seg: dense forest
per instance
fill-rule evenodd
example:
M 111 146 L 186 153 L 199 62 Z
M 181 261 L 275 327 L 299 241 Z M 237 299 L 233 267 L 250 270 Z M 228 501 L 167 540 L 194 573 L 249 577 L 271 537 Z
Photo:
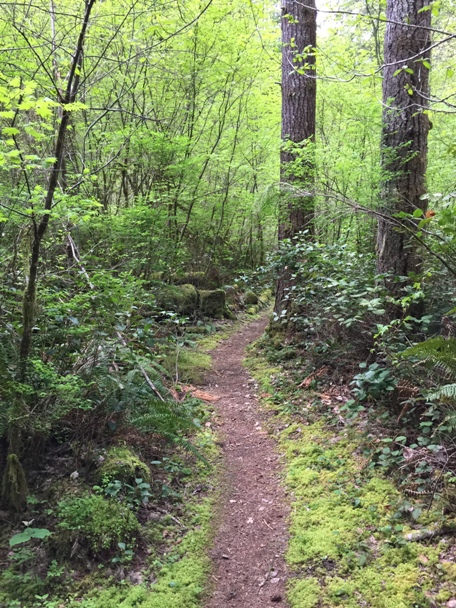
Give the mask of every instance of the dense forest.
M 96 0 L 4 1 L 0 1 L 0 564 L 0 606 L 193 608 L 210 601 L 210 543 L 225 452 L 216 428 L 217 405 L 204 380 L 217 344 L 254 320 L 270 314 L 267 328 L 246 361 L 270 428 L 287 460 L 284 476 L 295 505 L 289 518 L 288 595 L 250 601 L 251 608 L 287 601 L 292 608 L 371 606 L 381 608 L 456 606 L 453 533 L 456 529 L 456 222 L 456 9 L 450 0 L 282 0 L 281 4 L 259 0 Z M 320 471 L 318 495 L 304 489 L 307 472 Z

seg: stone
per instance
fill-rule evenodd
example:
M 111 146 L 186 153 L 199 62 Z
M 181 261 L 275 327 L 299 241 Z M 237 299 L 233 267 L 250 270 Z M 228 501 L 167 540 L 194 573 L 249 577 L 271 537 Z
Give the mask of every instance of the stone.
M 259 301 L 259 299 L 257 295 L 252 291 L 247 291 L 245 294 L 243 299 L 244 305 L 248 306 L 257 305 Z
M 160 289 L 157 295 L 157 304 L 162 310 L 173 311 L 183 314 L 192 314 L 198 309 L 199 301 L 199 293 L 193 284 L 184 284 L 182 285 L 163 285 Z
M 226 292 L 222 289 L 218 289 L 214 290 L 203 290 L 199 291 L 200 301 L 200 310 L 204 315 L 215 318 L 222 318 L 227 314 L 226 301 Z

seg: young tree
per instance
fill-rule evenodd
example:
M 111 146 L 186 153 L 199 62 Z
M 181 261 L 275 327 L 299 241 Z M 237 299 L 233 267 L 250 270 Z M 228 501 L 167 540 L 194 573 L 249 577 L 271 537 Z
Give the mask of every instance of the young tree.
M 382 165 L 384 175 L 382 192 L 383 216 L 378 223 L 377 246 L 377 268 L 380 273 L 388 273 L 394 277 L 405 277 L 420 270 L 421 263 L 413 233 L 415 227 L 409 223 L 398 229 L 387 217 L 403 212 L 411 215 L 418 210 L 426 211 L 426 201 L 423 196 L 426 191 L 427 146 L 429 127 L 429 119 L 426 112 L 429 89 L 431 7 L 430 0 L 389 0 L 387 7 L 387 24 L 384 47 L 383 96 Z M 389 279 L 388 285 L 392 292 L 397 292 L 400 284 Z
M 312 222 L 314 215 L 314 203 L 312 195 L 304 196 L 302 191 L 313 187 L 314 167 L 314 149 L 316 106 L 316 74 L 315 70 L 316 20 L 317 12 L 314 0 L 299 1 L 295 0 L 285 0 L 282 4 L 282 139 L 281 162 L 281 193 L 279 209 L 279 226 L 278 233 L 279 241 L 286 239 L 294 239 L 299 232 L 305 229 L 312 230 Z M 286 292 L 290 285 L 290 277 L 285 273 L 279 280 L 277 286 L 275 311 L 280 316 L 282 310 L 287 308 Z

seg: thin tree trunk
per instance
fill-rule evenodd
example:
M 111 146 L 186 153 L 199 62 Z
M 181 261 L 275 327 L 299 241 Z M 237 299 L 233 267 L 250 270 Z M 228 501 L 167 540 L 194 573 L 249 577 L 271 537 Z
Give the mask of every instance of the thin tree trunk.
M 64 104 L 55 147 L 55 162 L 51 172 L 44 204 L 44 212 L 40 221 L 35 226 L 28 280 L 24 295 L 23 306 L 23 328 L 20 346 L 20 378 L 22 382 L 25 378 L 28 359 L 30 354 L 32 339 L 32 330 L 35 317 L 36 301 L 36 288 L 38 276 L 38 267 L 40 256 L 41 244 L 49 223 L 49 213 L 52 209 L 53 199 L 63 167 L 65 145 L 68 124 L 70 119 L 70 111 L 65 108 L 65 104 L 70 104 L 75 101 L 79 87 L 84 41 L 89 22 L 90 14 L 96 0 L 90 0 L 86 5 L 84 17 L 68 78 L 67 86 L 64 98 L 60 101 Z
M 63 107 L 55 147 L 55 160 L 50 176 L 43 207 L 44 212 L 41 218 L 33 217 L 33 239 L 28 277 L 23 299 L 23 322 L 22 335 L 19 350 L 19 364 L 18 377 L 20 382 L 25 383 L 27 376 L 27 371 L 32 345 L 33 327 L 36 315 L 36 299 L 39 265 L 41 254 L 41 245 L 49 223 L 49 215 L 53 205 L 54 196 L 64 165 L 65 144 L 70 116 L 70 112 L 64 105 L 73 103 L 76 98 L 79 86 L 84 42 L 91 12 L 96 0 L 89 0 L 86 4 L 84 17 L 70 69 L 65 94 L 61 100 Z M 28 416 L 28 407 L 22 395 L 18 394 L 12 414 L 12 420 L 8 429 L 9 454 L 2 481 L 2 496 L 6 503 L 21 511 L 25 503 L 26 487 L 26 477 L 20 461 L 22 449 L 22 429 L 20 420 Z
M 382 199 L 383 212 L 390 215 L 402 212 L 412 214 L 417 209 L 426 210 L 426 201 L 423 197 L 426 191 L 427 146 L 429 119 L 425 112 L 429 95 L 429 58 L 431 10 L 422 10 L 429 6 L 431 0 L 388 0 L 387 11 L 387 24 L 384 49 L 385 61 L 383 87 L 383 102 L 382 165 L 384 176 Z M 391 277 L 386 281 L 391 293 L 400 293 L 400 284 L 392 277 L 406 277 L 413 273 L 418 273 L 421 268 L 421 259 L 410 231 L 403 230 L 384 219 L 378 221 L 377 244 L 377 268 L 380 273 L 388 273 Z

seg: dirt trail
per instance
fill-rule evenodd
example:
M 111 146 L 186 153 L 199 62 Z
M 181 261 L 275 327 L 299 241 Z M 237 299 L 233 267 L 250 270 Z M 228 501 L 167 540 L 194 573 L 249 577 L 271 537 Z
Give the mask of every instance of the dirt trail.
M 284 557 L 287 541 L 287 501 L 280 483 L 281 468 L 274 441 L 266 432 L 255 395 L 256 385 L 242 365 L 246 346 L 262 334 L 268 319 L 262 318 L 246 326 L 217 348 L 213 354 L 214 365 L 207 381 L 207 390 L 221 398 L 215 403 L 224 462 L 223 469 L 219 527 L 211 554 L 213 561 L 213 593 L 207 604 L 207 608 L 235 607 L 240 608 L 263 608 L 276 605 L 286 606 L 285 592 L 286 572 Z

